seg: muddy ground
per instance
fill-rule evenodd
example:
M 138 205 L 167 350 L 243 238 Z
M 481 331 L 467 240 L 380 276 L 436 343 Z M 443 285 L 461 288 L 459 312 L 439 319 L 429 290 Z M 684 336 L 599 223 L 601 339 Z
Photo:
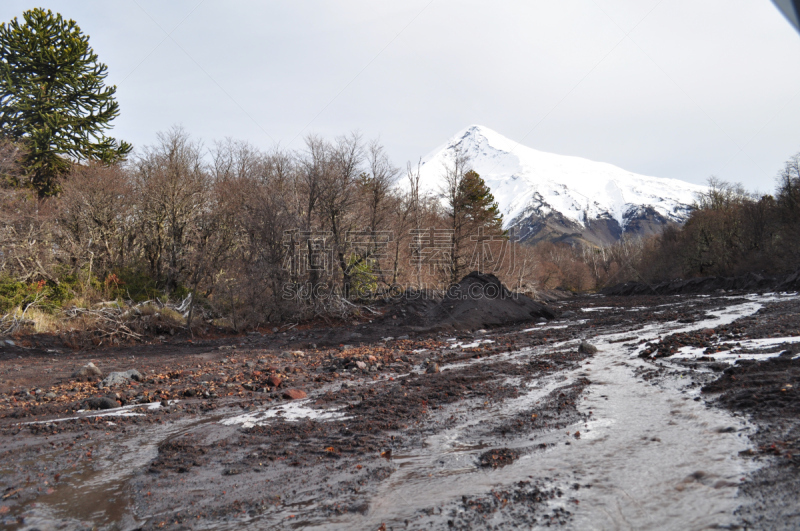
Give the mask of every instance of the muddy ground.
M 613 528 L 797 528 L 800 524 L 800 359 L 800 297 L 725 292 L 711 296 L 590 296 L 549 303 L 553 318 L 477 330 L 425 331 L 399 308 L 382 309 L 385 315 L 329 326 L 309 324 L 213 340 L 162 339 L 148 344 L 101 350 L 72 351 L 47 338 L 31 338 L 0 348 L 0 523 L 7 529 L 224 529 L 243 528 L 410 529 Z M 110 372 L 138 370 L 134 378 L 108 387 L 97 387 Z M 91 361 L 104 375 L 72 375 Z

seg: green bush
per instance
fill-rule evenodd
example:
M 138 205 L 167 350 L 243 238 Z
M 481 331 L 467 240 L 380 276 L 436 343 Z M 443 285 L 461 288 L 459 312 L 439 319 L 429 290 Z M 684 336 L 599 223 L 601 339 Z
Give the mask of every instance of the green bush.
M 35 302 L 37 307 L 41 310 L 50 313 L 57 311 L 67 301 L 74 297 L 74 283 L 67 279 L 58 283 L 42 280 L 27 284 L 8 277 L 1 277 L 0 282 L 0 313 L 6 313 L 17 307 L 25 309 L 29 305 Z

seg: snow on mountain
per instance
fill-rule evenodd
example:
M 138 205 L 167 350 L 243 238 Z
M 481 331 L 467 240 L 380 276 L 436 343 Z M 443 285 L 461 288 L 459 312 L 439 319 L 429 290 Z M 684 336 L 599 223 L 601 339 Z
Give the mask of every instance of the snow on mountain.
M 628 225 L 645 211 L 661 219 L 661 223 L 685 221 L 697 193 L 705 191 L 706 187 L 672 179 L 638 175 L 612 165 L 571 156 L 558 155 L 539 151 L 519 144 L 486 127 L 473 125 L 458 133 L 444 146 L 426 157 L 421 168 L 421 189 L 434 194 L 441 190 L 445 165 L 451 160 L 456 148 L 470 157 L 470 165 L 486 182 L 499 205 L 506 227 L 513 227 L 532 217 L 542 218 L 554 214 L 565 223 L 585 228 L 595 220 L 615 221 L 620 233 L 625 232 Z

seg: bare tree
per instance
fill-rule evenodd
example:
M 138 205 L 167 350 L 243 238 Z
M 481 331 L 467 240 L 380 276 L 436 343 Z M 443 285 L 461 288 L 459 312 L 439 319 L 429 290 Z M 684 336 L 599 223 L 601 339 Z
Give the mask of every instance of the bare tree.
M 61 237 L 61 246 L 71 254 L 73 267 L 81 268 L 88 261 L 96 272 L 102 275 L 124 266 L 135 242 L 136 234 L 130 227 L 132 185 L 127 171 L 118 165 L 108 165 L 97 163 L 91 163 L 84 165 L 74 165 L 63 185 L 57 212 Z
M 364 224 L 363 213 L 355 208 L 359 201 L 357 182 L 364 157 L 363 148 L 360 135 L 354 133 L 348 136 L 339 137 L 331 152 L 328 171 L 324 172 L 323 188 L 321 196 L 321 209 L 326 229 L 331 233 L 332 249 L 342 277 L 342 285 L 344 296 L 349 296 L 354 272 L 364 260 L 364 256 L 357 256 L 354 261 L 350 261 L 348 234 Z
M 154 278 L 163 281 L 168 291 L 174 290 L 184 273 L 190 268 L 188 239 L 193 225 L 199 216 L 209 208 L 208 198 L 211 182 L 203 161 L 201 143 L 192 140 L 184 130 L 176 127 L 165 133 L 159 133 L 157 144 L 146 148 L 135 161 L 134 184 L 136 199 L 138 229 L 144 255 Z

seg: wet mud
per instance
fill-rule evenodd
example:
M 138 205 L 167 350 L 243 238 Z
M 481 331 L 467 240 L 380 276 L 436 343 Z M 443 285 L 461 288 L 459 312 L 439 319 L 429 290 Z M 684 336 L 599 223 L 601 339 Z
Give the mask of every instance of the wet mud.
M 335 326 L 305 326 L 232 338 L 188 342 L 174 339 L 150 345 L 91 351 L 64 351 L 18 345 L 0 350 L 0 523 L 8 529 L 237 529 L 243 527 L 289 529 L 512 529 L 520 527 L 698 529 L 713 527 L 796 528 L 798 524 L 800 375 L 800 300 L 796 295 L 726 294 L 715 296 L 590 296 L 550 302 L 547 311 L 510 325 L 420 331 L 418 317 L 433 309 L 390 308 L 382 318 Z M 71 376 L 90 361 L 107 374 L 136 368 L 143 378 L 104 388 L 99 377 Z

